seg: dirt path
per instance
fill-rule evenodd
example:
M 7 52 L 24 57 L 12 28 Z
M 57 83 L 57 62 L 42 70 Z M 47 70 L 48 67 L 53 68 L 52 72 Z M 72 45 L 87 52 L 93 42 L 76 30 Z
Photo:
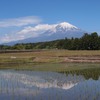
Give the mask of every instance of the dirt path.
M 88 57 L 65 57 L 64 60 L 66 62 L 90 62 L 95 63 L 96 62 L 100 62 L 100 57 L 96 56 L 91 56 L 93 57 L 89 56 L 86 56 Z

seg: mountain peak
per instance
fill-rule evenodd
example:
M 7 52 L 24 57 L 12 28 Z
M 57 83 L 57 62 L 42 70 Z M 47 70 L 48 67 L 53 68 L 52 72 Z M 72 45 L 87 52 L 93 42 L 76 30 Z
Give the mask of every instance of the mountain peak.
M 71 25 L 70 23 L 66 22 L 62 22 L 58 25 L 66 26 Z
M 79 29 L 77 27 L 67 22 L 61 22 L 63 23 L 59 23 L 56 27 L 57 28 L 70 29 Z

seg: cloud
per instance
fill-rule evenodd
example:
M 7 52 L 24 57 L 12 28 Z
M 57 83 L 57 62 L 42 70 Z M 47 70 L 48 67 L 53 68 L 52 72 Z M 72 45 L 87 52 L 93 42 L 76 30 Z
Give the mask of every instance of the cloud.
M 5 36 L 1 37 L 0 38 L 0 43 L 5 43 L 9 42 L 14 41 L 25 39 L 25 36 L 23 35 L 11 34 L 7 35 L 9 34 L 5 34 Z
M 24 34 L 35 33 L 39 34 L 45 32 L 47 30 L 52 28 L 53 26 L 54 25 L 44 24 L 40 24 L 34 27 L 29 26 L 24 28 L 24 29 L 18 32 L 17 34 Z
M 35 16 L 28 16 L 26 17 L 14 18 L 10 19 L 6 19 L 0 20 L 0 27 L 11 27 L 15 26 L 18 27 L 27 25 L 32 24 L 38 24 L 42 21 L 39 17 Z
M 52 28 L 53 29 L 56 25 L 57 24 L 52 25 L 46 24 L 39 24 L 33 27 L 31 26 L 24 27 L 22 30 L 16 32 L 12 32 L 8 34 L 4 34 L 6 35 L 2 37 L 0 37 L 0 41 L 1 43 L 14 41 L 21 40 L 32 37 L 35 38 L 41 35 L 46 31 Z

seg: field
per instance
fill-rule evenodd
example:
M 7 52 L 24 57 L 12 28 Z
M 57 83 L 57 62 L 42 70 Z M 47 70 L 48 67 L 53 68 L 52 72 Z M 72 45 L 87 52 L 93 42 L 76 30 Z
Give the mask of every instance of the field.
M 91 68 L 95 67 L 99 67 L 100 59 L 100 51 L 76 51 L 60 50 L 32 50 L 34 51 L 26 52 L 14 52 L 12 51 L 0 53 L 0 69 L 22 69 L 26 70 L 24 69 L 31 70 L 40 70 L 57 71 L 64 70 L 64 71 L 66 70 L 81 69 L 89 67 Z M 75 67 L 72 67 L 73 66 Z

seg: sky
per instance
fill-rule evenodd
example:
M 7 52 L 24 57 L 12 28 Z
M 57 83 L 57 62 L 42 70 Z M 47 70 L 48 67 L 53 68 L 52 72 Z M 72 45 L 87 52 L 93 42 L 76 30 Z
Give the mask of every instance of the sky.
M 45 30 L 48 26 L 48 24 L 53 24 L 63 22 L 67 22 L 80 28 L 88 32 L 98 32 L 99 35 L 100 33 L 100 0 L 0 0 L 0 43 L 7 42 L 20 39 L 25 39 L 23 38 L 34 36 L 32 35 L 37 36 L 37 32 L 42 30 L 42 32 L 45 27 Z M 33 27 L 39 24 L 40 26 L 34 28 Z M 41 26 L 40 24 L 43 24 L 45 26 Z M 34 34 L 31 33 L 34 31 Z M 28 34 L 29 33 L 31 34 Z

